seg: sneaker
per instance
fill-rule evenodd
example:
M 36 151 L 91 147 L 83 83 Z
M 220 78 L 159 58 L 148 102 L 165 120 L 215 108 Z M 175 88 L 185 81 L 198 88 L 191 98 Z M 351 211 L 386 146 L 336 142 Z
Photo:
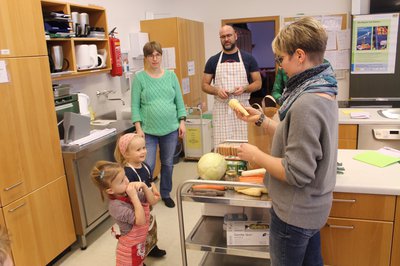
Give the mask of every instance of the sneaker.
M 175 207 L 175 205 L 174 201 L 170 198 L 164 198 L 162 199 L 167 207 L 171 208 Z
M 149 253 L 148 256 L 151 257 L 162 257 L 166 255 L 166 251 L 158 248 L 157 244 Z

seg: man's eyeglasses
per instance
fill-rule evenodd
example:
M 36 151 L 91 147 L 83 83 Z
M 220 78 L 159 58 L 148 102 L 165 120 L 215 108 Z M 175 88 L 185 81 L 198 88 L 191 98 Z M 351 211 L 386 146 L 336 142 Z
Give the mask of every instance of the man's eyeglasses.
M 279 64 L 277 65 L 281 66 L 284 58 L 283 56 L 278 56 L 274 58 L 276 59 L 275 60 L 276 64 Z
M 153 54 L 145 56 L 149 59 L 159 59 L 162 55 L 158 53 L 157 54 Z
M 229 38 L 230 38 L 234 35 L 232 34 L 225 34 L 227 35 L 222 35 L 221 34 L 220 39 L 224 40 L 222 39 Z

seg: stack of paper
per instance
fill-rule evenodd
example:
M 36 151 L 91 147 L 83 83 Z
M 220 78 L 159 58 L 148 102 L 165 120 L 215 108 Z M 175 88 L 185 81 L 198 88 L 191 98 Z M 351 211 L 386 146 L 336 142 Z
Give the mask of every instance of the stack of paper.
M 371 116 L 369 112 L 351 112 L 350 115 L 351 118 L 356 119 L 367 119 L 371 117 L 369 116 Z
M 96 130 L 91 130 L 90 135 L 74 141 L 69 143 L 69 145 L 75 145 L 82 146 L 101 138 L 109 135 L 116 134 L 116 129 L 114 128 L 106 128 L 108 129 Z

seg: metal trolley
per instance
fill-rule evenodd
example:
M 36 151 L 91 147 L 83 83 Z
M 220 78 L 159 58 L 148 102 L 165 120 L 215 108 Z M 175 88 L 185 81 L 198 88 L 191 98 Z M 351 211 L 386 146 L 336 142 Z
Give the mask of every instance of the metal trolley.
M 182 201 L 188 201 L 202 203 L 210 203 L 253 208 L 271 208 L 272 204 L 266 193 L 259 197 L 249 196 L 237 193 L 233 190 L 226 190 L 224 196 L 211 196 L 194 194 L 191 190 L 191 186 L 200 184 L 211 185 L 221 185 L 229 187 L 250 187 L 263 188 L 263 184 L 258 184 L 239 182 L 216 181 L 204 180 L 188 180 L 179 185 L 177 192 L 177 203 L 180 234 L 182 261 L 183 266 L 188 265 L 186 248 L 206 252 L 199 265 L 249 265 L 262 266 L 269 265 L 269 246 L 227 246 L 222 230 L 223 218 L 221 217 L 207 216 L 203 215 L 192 230 L 188 237 L 185 239 L 184 215 Z

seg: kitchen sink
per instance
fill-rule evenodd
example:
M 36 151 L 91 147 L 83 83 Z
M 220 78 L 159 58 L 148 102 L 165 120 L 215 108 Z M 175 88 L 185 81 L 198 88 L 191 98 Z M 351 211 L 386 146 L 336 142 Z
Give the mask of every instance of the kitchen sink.
M 384 110 L 379 110 L 377 111 L 380 116 L 391 119 L 400 119 L 400 109 L 382 109 Z
M 100 126 L 106 126 L 113 122 L 114 122 L 117 120 L 117 116 L 116 111 L 112 111 L 98 116 L 95 120 L 91 121 L 91 125 Z

